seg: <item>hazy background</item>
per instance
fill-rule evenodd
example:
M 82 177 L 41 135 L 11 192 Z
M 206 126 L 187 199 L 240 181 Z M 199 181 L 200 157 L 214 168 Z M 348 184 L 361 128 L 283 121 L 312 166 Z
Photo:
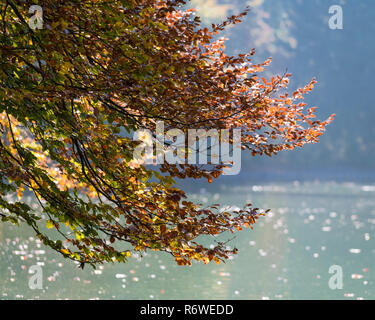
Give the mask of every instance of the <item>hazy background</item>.
M 374 179 L 375 157 L 375 128 L 373 124 L 375 114 L 372 94 L 374 82 L 372 78 L 375 70 L 373 60 L 375 56 L 375 1 L 369 0 L 307 0 L 284 0 L 280 1 L 270 0 L 193 0 L 190 5 L 198 9 L 198 14 L 202 16 L 204 22 L 208 24 L 220 22 L 225 17 L 239 12 L 248 5 L 253 9 L 242 23 L 228 29 L 224 34 L 227 39 L 227 54 L 235 54 L 256 48 L 255 62 L 260 62 L 269 57 L 273 58 L 271 66 L 267 70 L 268 75 L 283 73 L 287 70 L 294 75 L 291 80 L 290 93 L 297 87 L 301 87 L 315 77 L 318 83 L 313 91 L 306 98 L 308 105 L 319 107 L 318 116 L 322 121 L 330 115 L 335 112 L 336 118 L 322 137 L 319 144 L 309 145 L 291 152 L 283 152 L 272 159 L 261 157 L 252 157 L 244 152 L 242 160 L 243 171 L 240 179 L 251 174 L 283 178 L 287 176 L 311 178 L 347 180 L 359 179 L 361 180 Z M 331 30 L 328 25 L 328 21 L 331 16 L 328 11 L 331 5 L 342 5 L 344 17 L 344 30 Z

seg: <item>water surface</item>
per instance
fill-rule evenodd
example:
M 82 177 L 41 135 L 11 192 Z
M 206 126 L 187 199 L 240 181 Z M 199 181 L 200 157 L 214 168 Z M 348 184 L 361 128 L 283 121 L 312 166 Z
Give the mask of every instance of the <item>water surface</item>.
M 151 252 L 142 258 L 136 257 L 126 264 L 101 266 L 95 271 L 88 266 L 83 271 L 70 261 L 66 260 L 39 243 L 27 226 L 0 225 L 0 298 L 5 299 L 191 299 L 375 299 L 375 293 L 375 233 L 375 185 L 354 183 L 312 182 L 294 182 L 274 183 L 269 182 L 262 184 L 238 186 L 221 185 L 213 191 L 202 189 L 190 195 L 196 202 L 209 203 L 219 203 L 223 206 L 242 206 L 249 201 L 260 208 L 270 208 L 271 212 L 260 220 L 253 230 L 242 230 L 228 245 L 239 248 L 239 254 L 234 256 L 225 264 L 195 264 L 191 267 L 178 267 L 169 255 Z M 28 288 L 29 267 L 36 264 L 43 265 L 43 290 L 32 290 Z M 331 265 L 341 266 L 343 271 L 343 289 L 331 290 L 327 284 L 331 275 L 328 271 Z M 226 238 L 233 237 L 229 233 Z

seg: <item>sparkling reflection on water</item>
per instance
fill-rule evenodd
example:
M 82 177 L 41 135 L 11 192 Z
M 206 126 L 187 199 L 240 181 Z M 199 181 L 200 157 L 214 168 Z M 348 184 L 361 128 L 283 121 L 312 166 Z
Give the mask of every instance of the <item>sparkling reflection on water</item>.
M 375 186 L 350 183 L 299 183 L 295 182 L 232 187 L 223 185 L 219 189 L 211 193 L 203 189 L 199 193 L 190 195 L 195 200 L 204 203 L 219 203 L 223 206 L 241 206 L 248 202 L 260 207 L 273 209 L 266 217 L 261 218 L 253 230 L 243 230 L 229 245 L 239 248 L 239 254 L 233 257 L 225 264 L 195 264 L 191 267 L 177 267 L 169 255 L 151 252 L 142 258 L 136 257 L 127 264 L 99 266 L 95 271 L 90 268 L 81 269 L 42 246 L 27 227 L 17 227 L 0 224 L 0 298 L 5 299 L 211 299 L 375 299 L 375 245 Z M 29 268 L 37 263 L 43 267 L 43 290 L 32 290 L 28 288 Z M 332 264 L 343 267 L 343 290 L 331 290 L 327 284 L 331 275 L 327 272 Z

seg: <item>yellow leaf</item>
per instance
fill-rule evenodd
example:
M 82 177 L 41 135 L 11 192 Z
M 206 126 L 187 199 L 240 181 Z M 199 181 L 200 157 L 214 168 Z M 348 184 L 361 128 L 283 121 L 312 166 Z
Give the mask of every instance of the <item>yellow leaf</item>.
M 70 254 L 70 250 L 66 249 L 62 249 L 61 252 L 65 254 Z
M 131 252 L 129 251 L 125 251 L 127 252 L 122 252 L 122 256 L 123 255 L 126 257 L 130 257 L 131 256 Z
M 49 229 L 53 228 L 54 226 L 53 222 L 50 220 L 49 219 L 46 223 L 46 227 Z
M 84 237 L 83 233 L 78 232 L 80 233 L 78 233 L 77 231 L 76 236 L 77 240 L 79 241 L 83 239 Z
M 17 197 L 20 201 L 22 198 L 23 193 L 22 190 L 18 189 L 17 189 Z

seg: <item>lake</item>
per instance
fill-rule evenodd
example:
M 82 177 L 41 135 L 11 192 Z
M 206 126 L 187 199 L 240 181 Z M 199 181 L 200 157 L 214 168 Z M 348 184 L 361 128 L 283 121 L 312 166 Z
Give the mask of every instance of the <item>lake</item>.
M 223 206 L 243 206 L 247 201 L 258 207 L 271 210 L 266 217 L 261 217 L 253 230 L 242 230 L 228 245 L 238 247 L 239 253 L 223 264 L 195 264 L 191 267 L 178 267 L 169 255 L 153 252 L 130 260 L 127 264 L 99 266 L 96 271 L 87 266 L 84 270 L 78 269 L 77 265 L 42 246 L 27 226 L 0 225 L 0 299 L 238 299 L 375 299 L 375 185 L 359 183 L 312 182 L 268 182 L 241 186 L 217 185 L 214 190 L 202 188 L 189 196 L 193 199 L 204 204 L 217 203 Z M 31 290 L 28 285 L 29 267 L 40 264 L 43 271 L 43 290 Z M 341 267 L 343 272 L 343 288 L 334 290 L 328 285 L 330 277 L 329 268 L 334 265 Z M 232 238 L 231 233 L 220 238 Z

